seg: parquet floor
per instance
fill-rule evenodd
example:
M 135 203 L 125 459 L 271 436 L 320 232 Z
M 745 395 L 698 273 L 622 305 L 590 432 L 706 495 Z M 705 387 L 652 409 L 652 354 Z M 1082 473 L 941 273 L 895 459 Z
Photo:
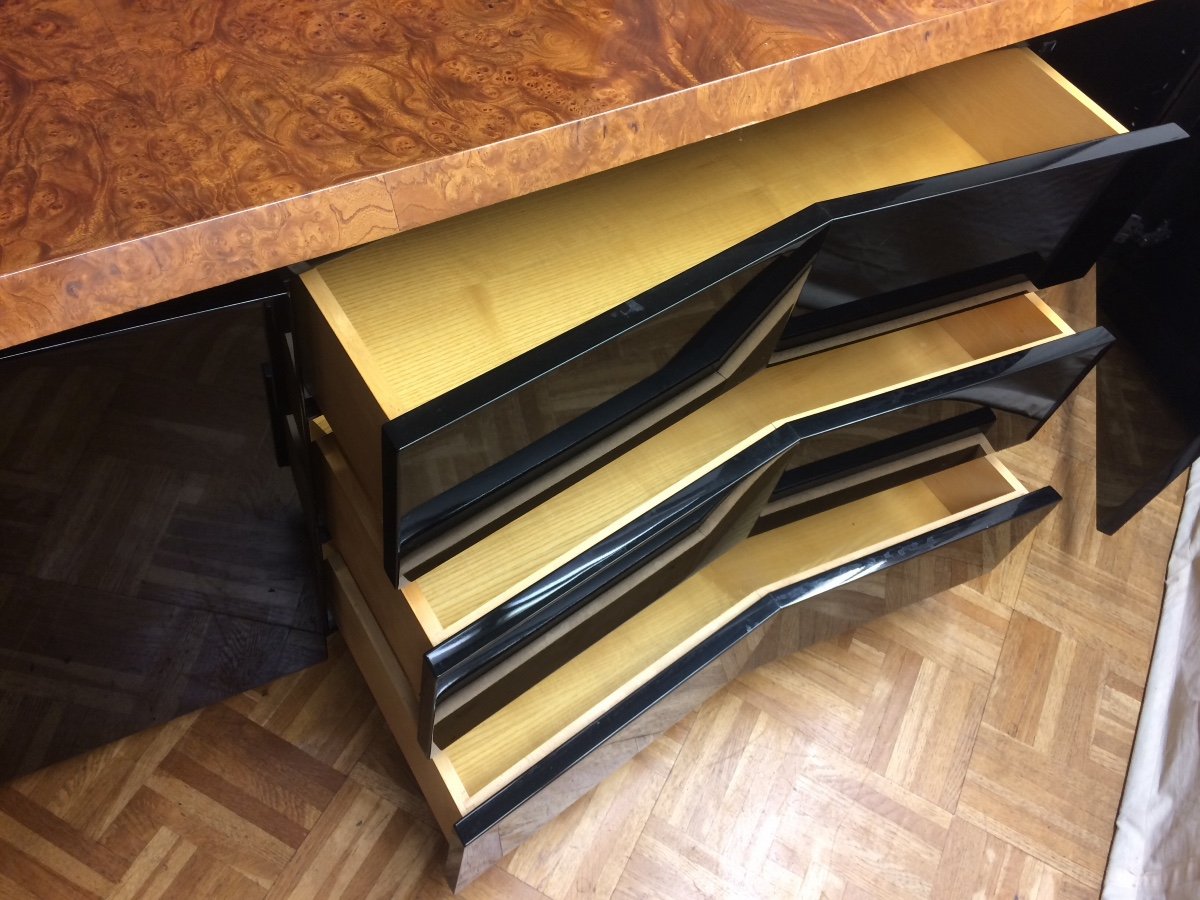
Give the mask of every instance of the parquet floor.
M 1179 510 L 1179 483 L 1112 539 L 1093 531 L 1093 388 L 1090 381 L 1035 441 L 1005 456 L 1027 483 L 1053 483 L 1068 499 L 993 574 L 745 676 L 692 714 L 465 891 L 470 897 L 801 897 L 826 898 L 1081 898 L 1097 896 L 1136 722 L 1159 609 L 1162 577 Z M 438 897 L 448 893 L 439 874 L 444 845 L 352 662 L 335 637 L 329 662 L 0 787 L 0 897 Z M 1078 295 L 1063 290 L 1050 298 L 1059 308 L 1075 306 Z

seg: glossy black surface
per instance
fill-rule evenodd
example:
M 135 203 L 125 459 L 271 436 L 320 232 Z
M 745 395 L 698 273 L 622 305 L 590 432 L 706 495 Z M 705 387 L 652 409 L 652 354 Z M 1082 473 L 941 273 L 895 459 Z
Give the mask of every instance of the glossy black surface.
M 981 407 L 960 413 L 948 408 L 938 409 L 936 401 L 910 410 L 912 424 L 904 423 L 909 429 L 887 436 L 876 437 L 868 443 L 851 442 L 853 446 L 833 452 L 811 462 L 794 462 L 781 476 L 771 497 L 772 501 L 814 488 L 835 479 L 847 477 L 888 462 L 901 459 L 926 448 L 940 446 L 957 439 L 973 435 L 987 435 L 997 423 L 997 413 L 989 408 Z M 1008 444 L 999 444 L 993 438 L 992 449 L 1000 449 Z M 1037 423 L 1026 423 L 1025 432 L 1035 428 Z M 1014 429 L 1005 429 L 1005 434 L 1014 434 Z M 1015 437 L 1007 443 L 1017 443 Z M 765 530 L 757 525 L 755 531 Z
M 417 576 L 452 555 L 467 540 L 476 540 L 590 473 L 634 443 L 655 433 L 763 366 L 776 345 L 799 286 L 820 243 L 820 234 L 807 229 L 799 236 L 788 222 L 748 241 L 470 383 L 388 424 L 383 433 L 385 547 L 396 547 L 386 562 L 393 582 Z M 544 486 L 499 510 L 493 505 L 463 540 L 434 550 L 427 543 L 543 476 Z M 683 394 L 690 398 L 665 414 L 654 409 Z M 604 442 L 604 448 L 585 463 L 573 457 Z M 618 440 L 614 434 L 634 422 L 638 425 Z
M 1113 535 L 1200 457 L 1200 404 L 1179 405 L 1170 399 L 1174 392 L 1165 386 L 1157 372 L 1132 348 L 1119 342 L 1097 374 L 1096 497 L 1097 529 Z M 1200 372 L 1191 377 L 1200 380 Z
M 1200 142 L 1193 136 L 1146 186 L 1125 228 L 1102 255 L 1097 267 L 1098 320 L 1117 336 L 1118 344 L 1099 368 L 1097 384 L 1097 525 L 1102 532 L 1114 533 L 1200 456 L 1200 245 Z M 1194 135 L 1200 134 L 1200 15 L 1193 0 L 1161 0 L 1052 35 L 1033 45 L 1059 69 L 1130 128 L 1174 121 Z
M 849 454 L 933 422 L 955 419 L 948 428 L 957 434 L 973 416 L 998 449 L 1031 436 L 1094 365 L 1113 339 L 1102 329 L 1093 329 L 788 423 L 776 429 L 538 583 L 520 593 L 426 653 L 422 680 L 420 733 L 426 750 L 430 748 L 439 704 L 510 657 L 702 523 L 737 484 L 780 460 L 789 469 L 816 465 L 830 457 Z M 884 451 L 869 450 L 862 465 L 874 465 L 898 452 L 885 444 Z M 818 483 L 811 470 L 799 476 L 808 487 Z M 677 584 L 693 570 L 671 570 Z M 843 474 L 834 467 L 825 466 L 825 480 Z
M 442 720 L 433 706 L 443 698 L 434 691 L 443 684 L 449 694 L 481 675 L 478 656 L 463 657 L 458 666 L 438 675 L 426 667 L 423 685 L 435 689 L 423 691 L 422 725 L 433 722 L 432 736 L 419 729 L 419 739 L 428 751 L 432 741 L 443 748 L 546 674 L 586 648 L 707 563 L 749 535 L 786 462 L 781 455 L 746 473 L 739 467 L 720 480 L 720 487 L 708 494 L 683 492 L 664 505 L 662 517 L 647 517 L 590 548 L 585 557 L 568 564 L 536 584 L 519 598 L 530 613 L 528 638 L 540 645 L 515 675 L 505 676 L 451 717 Z M 570 615 L 570 633 L 556 637 L 549 645 L 538 637 Z
M 921 182 L 834 201 L 824 207 L 829 220 L 822 246 L 780 345 L 790 347 L 919 310 L 996 286 L 1028 280 L 1040 287 L 1082 277 L 1128 215 L 1141 190 L 1145 169 L 1156 167 L 1184 133 L 1171 125 L 1071 147 L 1054 150 Z
M 272 453 L 260 365 L 265 356 L 261 310 L 228 303 L 225 308 L 0 361 L 0 393 L 6 414 L 0 431 L 0 671 L 0 782 L 250 690 L 325 659 L 326 618 L 304 534 L 306 519 Z
M 448 714 L 439 713 L 433 727 L 434 743 L 444 748 L 539 681 L 612 631 L 699 569 L 747 537 L 758 521 L 760 512 L 776 484 L 784 462 L 781 457 L 719 493 L 714 502 L 697 503 L 698 510 L 711 510 L 707 516 L 676 523 L 663 535 L 650 534 L 633 552 L 608 567 L 613 575 L 603 589 L 589 593 L 564 622 L 563 628 L 543 633 L 521 652 L 517 665 L 488 681 L 484 690 L 470 690 L 468 700 Z M 609 546 L 610 555 L 625 548 Z
M 323 492 L 314 458 L 316 450 L 309 433 L 309 422 L 317 413 L 314 400 L 298 373 L 290 305 L 285 297 L 273 298 L 263 304 L 263 316 L 269 357 L 267 387 L 272 436 L 279 465 L 289 467 L 305 519 L 305 536 L 315 579 L 323 578 L 322 547 L 329 540 L 323 508 Z M 332 631 L 332 619 L 325 601 L 326 592 L 322 591 L 321 617 Z
M 286 271 L 276 270 L 125 313 L 12 347 L 0 350 L 0 361 L 111 336 L 233 307 L 286 299 L 288 292 Z
M 598 718 L 462 818 L 455 828 L 464 845 L 481 836 L 697 673 L 782 612 L 802 604 L 826 604 L 816 614 L 835 617 L 844 630 L 865 620 L 855 612 L 867 596 L 882 596 L 888 575 L 900 575 L 896 582 L 910 582 L 904 597 L 893 598 L 893 608 L 951 587 L 985 571 L 1021 540 L 1061 498 L 1053 489 L 1044 488 L 768 594 Z M 913 559 L 944 552 L 946 564 L 921 566 L 918 577 L 906 579 L 896 568 Z M 988 530 L 1012 522 L 1000 552 L 988 544 Z M 867 609 L 864 618 L 870 618 L 878 612 Z
M 1176 116 L 1173 111 L 1183 82 L 1194 76 L 1200 49 L 1200 17 L 1194 0 L 1159 0 L 1133 7 L 1030 40 L 1028 46 L 1129 129 L 1141 129 L 1173 120 L 1191 132 L 1185 117 Z
M 1097 385 L 1097 522 L 1100 530 L 1111 535 L 1200 457 L 1200 146 L 1193 142 L 1189 170 L 1172 183 L 1182 191 L 1170 221 L 1170 236 L 1158 243 L 1114 248 L 1101 263 L 1098 276 L 1099 320 L 1110 326 L 1119 339 L 1117 350 L 1100 370 Z
M 1160 149 L 1184 136 L 1178 128 L 1164 126 L 836 200 L 809 208 L 703 264 L 389 424 L 384 431 L 385 565 L 393 581 L 417 576 L 614 456 L 618 447 L 586 467 L 572 469 L 568 461 L 713 369 L 713 353 L 744 337 L 816 249 L 817 237 L 824 243 L 778 346 L 786 347 L 837 334 L 1025 278 L 1041 285 L 1082 275 L 1119 222 L 1137 180 L 1126 176 L 1129 169 L 1152 165 Z M 541 477 L 545 485 L 517 502 L 507 498 Z M 769 263 L 790 253 L 796 259 L 772 267 Z M 738 302 L 721 304 L 739 289 Z M 722 321 L 705 317 L 722 309 Z M 437 539 L 455 528 L 455 538 Z
M 985 454 L 985 448 L 977 442 L 958 449 L 946 449 L 946 445 L 960 438 L 985 434 L 987 427 L 996 421 L 990 409 L 980 408 L 974 413 L 963 414 L 804 466 L 789 469 L 780 480 L 754 525 L 751 534 L 758 534 L 926 475 L 969 461 Z M 923 462 L 892 468 L 886 464 L 897 464 L 911 455 L 943 447 L 941 453 Z M 850 479 L 854 484 L 810 495 L 819 487 L 860 474 L 863 480 Z M 872 475 L 870 470 L 882 467 L 890 470 L 884 475 Z

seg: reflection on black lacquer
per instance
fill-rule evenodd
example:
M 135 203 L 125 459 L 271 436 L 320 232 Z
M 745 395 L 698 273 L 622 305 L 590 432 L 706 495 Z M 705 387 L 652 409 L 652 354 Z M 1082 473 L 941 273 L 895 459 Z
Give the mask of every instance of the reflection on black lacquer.
M 1061 498 L 1053 489 L 1043 488 L 769 593 L 564 742 L 465 815 L 454 827 L 464 845 L 480 838 L 528 801 L 608 742 L 647 732 L 642 722 L 672 693 L 700 682 L 699 672 L 714 671 L 706 692 L 711 693 L 745 667 L 761 663 L 835 635 L 882 614 L 947 589 L 986 572 L 1008 554 Z M 765 632 L 752 659 L 740 650 L 759 631 Z M 688 697 L 691 709 L 699 705 L 704 696 Z

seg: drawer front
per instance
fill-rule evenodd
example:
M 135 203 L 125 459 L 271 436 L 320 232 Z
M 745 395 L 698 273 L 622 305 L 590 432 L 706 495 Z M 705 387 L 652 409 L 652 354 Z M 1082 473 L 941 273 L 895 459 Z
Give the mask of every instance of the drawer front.
M 486 535 L 760 368 L 765 355 L 924 310 L 990 287 L 1028 280 L 1045 285 L 1084 274 L 1127 210 L 1126 172 L 1132 161 L 1143 167 L 1182 133 L 1166 126 L 834 200 L 805 211 L 602 317 L 384 427 L 383 509 L 388 570 L 396 584 L 400 576 L 417 577 L 473 540 Z
M 455 827 L 459 838 L 468 847 L 477 842 L 485 855 L 492 845 L 508 849 L 575 800 L 618 765 L 741 672 L 842 632 L 909 603 L 947 589 L 987 571 L 1024 537 L 1060 498 L 1052 489 L 1043 489 L 848 563 L 817 576 L 776 588 L 467 813 Z M 604 755 L 601 770 L 585 777 L 589 760 Z
M 1162 126 L 1036 154 L 873 193 L 869 198 L 843 198 L 823 205 L 828 221 L 820 250 L 780 342 L 781 349 L 795 347 L 926 308 L 1001 285 L 1026 280 L 1040 288 L 1082 277 L 1129 215 L 1148 174 L 1176 152 L 1184 133 L 1175 126 Z
M 499 643 L 475 653 L 457 643 L 459 638 L 472 635 L 459 633 L 427 655 L 423 673 L 420 739 L 427 752 L 434 745 L 447 746 L 489 714 L 507 703 L 544 672 L 554 669 L 746 537 L 756 525 L 761 510 L 774 490 L 785 461 L 780 457 L 705 498 L 680 497 L 681 515 L 666 527 L 624 532 L 596 547 L 583 566 L 569 570 L 572 581 L 561 586 L 562 593 L 518 598 L 518 602 L 550 600 L 564 610 L 558 618 L 547 620 L 535 616 L 525 623 L 511 644 Z M 428 660 L 454 650 L 466 651 L 461 665 L 435 673 Z M 461 690 L 471 695 L 464 702 Z
M 804 214 L 769 230 L 472 382 L 388 424 L 383 430 L 382 496 L 386 546 L 396 548 L 387 565 L 395 584 L 401 576 L 415 577 L 449 557 L 461 546 L 499 527 L 545 497 L 583 477 L 631 445 L 664 428 L 766 365 L 790 316 L 821 237 Z
M 1105 329 L 1093 329 L 1025 353 L 1020 363 L 1011 366 L 999 360 L 957 385 L 947 384 L 942 391 L 933 385 L 926 386 L 932 397 L 909 404 L 898 404 L 878 415 L 859 418 L 837 428 L 813 433 L 807 428 L 787 453 L 787 463 L 776 492 L 780 496 L 884 462 L 890 455 L 898 455 L 963 434 L 976 433 L 985 436 L 997 451 L 1031 439 L 1094 367 L 1114 342 Z
M 1103 329 L 1095 329 L 781 426 L 691 483 L 683 489 L 431 649 L 425 656 L 420 685 L 422 744 L 431 749 L 442 705 L 562 623 L 615 590 L 650 601 L 741 538 L 766 506 L 771 516 L 783 497 L 965 434 L 985 434 L 997 449 L 1027 438 L 1052 414 L 1112 341 Z M 741 507 L 728 502 L 740 489 Z

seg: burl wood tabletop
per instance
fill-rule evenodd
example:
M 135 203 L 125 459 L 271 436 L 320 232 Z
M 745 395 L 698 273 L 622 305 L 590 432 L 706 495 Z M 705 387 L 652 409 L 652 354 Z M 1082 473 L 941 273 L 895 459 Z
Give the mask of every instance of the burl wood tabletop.
M 1140 2 L 1135 0 L 634 0 L 552 2 L 537 0 L 305 0 L 13 0 L 0 4 L 0 348 L 177 296 L 358 244 L 611 167 Z

